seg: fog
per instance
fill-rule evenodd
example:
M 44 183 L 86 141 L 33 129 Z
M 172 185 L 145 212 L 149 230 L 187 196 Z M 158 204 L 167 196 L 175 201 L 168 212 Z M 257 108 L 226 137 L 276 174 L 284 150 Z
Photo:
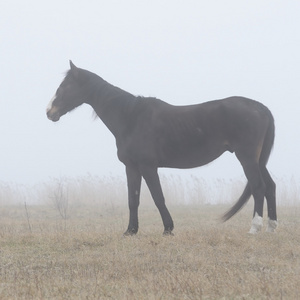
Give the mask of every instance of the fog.
M 1 137 L 0 158 L 0 181 L 29 184 L 44 182 L 52 178 L 71 176 L 125 176 L 124 167 L 117 159 L 115 141 L 113 136 L 99 119 L 94 120 L 92 108 L 85 105 L 66 115 L 57 124 L 48 120 L 45 113 L 46 107 L 64 76 L 64 72 L 69 68 L 69 58 L 79 67 L 92 71 L 111 83 L 135 95 L 153 96 L 173 104 L 191 104 L 236 95 L 248 97 L 264 103 L 273 113 L 276 124 L 276 137 L 274 149 L 268 164 L 271 174 L 276 178 L 294 178 L 298 183 L 300 179 L 299 163 L 300 129 L 300 2 L 294 1 L 155 1 L 56 1 L 46 2 L 30 1 L 2 1 L 0 8 L 0 60 L 1 64 L 0 79 L 0 133 Z M 243 175 L 242 168 L 233 154 L 227 153 L 207 166 L 191 170 L 161 170 L 166 173 L 187 176 L 194 174 L 202 178 L 239 178 Z

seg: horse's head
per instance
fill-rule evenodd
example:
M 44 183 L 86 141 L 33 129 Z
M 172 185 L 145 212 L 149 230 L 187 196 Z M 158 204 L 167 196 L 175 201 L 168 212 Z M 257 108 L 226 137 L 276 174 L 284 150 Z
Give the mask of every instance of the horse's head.
M 54 96 L 48 105 L 47 110 L 47 117 L 51 120 L 55 122 L 59 120 L 61 116 L 72 110 L 82 104 L 84 99 L 84 95 L 82 93 L 82 86 L 84 83 L 84 79 L 81 75 L 81 69 L 78 69 L 70 60 L 70 70 L 68 71 L 66 76 L 62 83 L 61 83 Z

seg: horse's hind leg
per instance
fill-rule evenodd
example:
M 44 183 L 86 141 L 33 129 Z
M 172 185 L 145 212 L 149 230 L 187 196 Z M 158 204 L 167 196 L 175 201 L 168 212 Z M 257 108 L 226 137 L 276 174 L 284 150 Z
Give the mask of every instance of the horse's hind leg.
M 267 166 L 261 166 L 261 173 L 263 177 L 264 181 L 266 185 L 266 189 L 265 196 L 267 201 L 268 213 L 269 220 L 268 221 L 268 226 L 266 231 L 269 232 L 275 232 L 275 230 L 278 224 L 277 223 L 276 202 L 276 185 L 272 178 L 271 177 L 266 167 Z
M 266 187 L 261 173 L 259 165 L 256 159 L 249 155 L 242 153 L 236 152 L 237 157 L 241 163 L 245 174 L 248 180 L 254 200 L 254 210 L 252 224 L 251 228 L 249 233 L 254 234 L 260 231 L 263 225 L 263 218 L 262 220 L 263 212 L 263 206 Z

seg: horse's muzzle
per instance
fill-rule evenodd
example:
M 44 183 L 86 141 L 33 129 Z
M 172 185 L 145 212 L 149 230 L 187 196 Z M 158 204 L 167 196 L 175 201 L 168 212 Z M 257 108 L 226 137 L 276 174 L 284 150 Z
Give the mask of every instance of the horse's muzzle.
M 48 119 L 54 122 L 55 122 L 59 121 L 60 117 L 60 114 L 58 113 L 59 112 L 52 109 L 49 110 L 48 109 L 46 113 L 48 118 Z

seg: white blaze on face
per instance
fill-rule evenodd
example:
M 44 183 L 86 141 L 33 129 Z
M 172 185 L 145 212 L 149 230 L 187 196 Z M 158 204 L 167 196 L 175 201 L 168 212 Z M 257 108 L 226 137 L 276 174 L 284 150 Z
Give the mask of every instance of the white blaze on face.
M 46 112 L 50 111 L 52 107 L 52 105 L 54 101 L 56 98 L 56 93 L 50 101 L 46 109 Z

